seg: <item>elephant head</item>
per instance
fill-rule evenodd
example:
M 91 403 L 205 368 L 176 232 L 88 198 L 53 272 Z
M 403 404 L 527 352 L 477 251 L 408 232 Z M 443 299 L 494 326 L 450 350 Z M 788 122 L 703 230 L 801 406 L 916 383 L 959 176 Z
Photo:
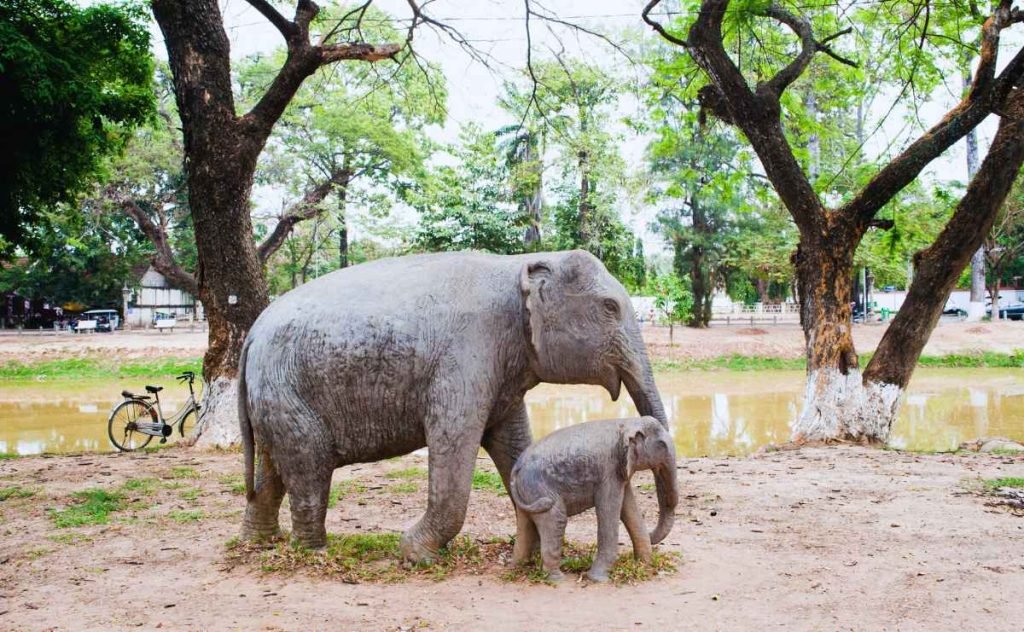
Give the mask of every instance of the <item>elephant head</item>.
M 674 515 L 678 500 L 678 492 L 675 451 L 672 439 L 667 429 L 654 418 L 645 417 L 623 426 L 621 460 L 620 467 L 624 480 L 628 481 L 634 472 L 638 470 L 650 469 L 654 475 L 659 507 L 659 520 L 650 537 L 653 545 L 663 540 L 671 530 L 674 523 Z
M 613 400 L 617 400 L 623 382 L 640 414 L 654 417 L 667 427 L 667 420 L 646 353 L 646 348 L 627 292 L 596 257 L 585 251 L 577 250 L 532 261 L 523 266 L 520 276 L 520 284 L 525 306 L 525 323 L 531 368 L 541 381 L 556 383 L 583 383 L 599 385 L 607 389 Z

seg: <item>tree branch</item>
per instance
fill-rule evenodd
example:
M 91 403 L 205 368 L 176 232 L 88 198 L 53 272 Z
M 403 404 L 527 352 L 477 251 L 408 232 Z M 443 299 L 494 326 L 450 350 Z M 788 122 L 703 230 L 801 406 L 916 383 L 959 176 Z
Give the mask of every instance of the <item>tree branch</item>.
M 673 44 L 684 48 L 688 48 L 689 44 L 686 40 L 672 34 L 667 31 L 664 26 L 650 17 L 650 12 L 659 4 L 661 0 L 650 0 L 642 11 L 641 16 L 644 22 L 653 28 L 663 38 Z
M 866 226 L 878 211 L 895 195 L 914 180 L 927 165 L 975 128 L 992 112 L 1000 112 L 1012 90 L 1024 77 L 1024 46 L 996 78 L 995 73 L 1001 31 L 1016 21 L 1015 13 L 1010 10 L 1008 1 L 1004 0 L 983 25 L 980 60 L 967 96 L 937 123 L 878 172 L 860 192 L 840 209 L 841 214 L 861 226 Z
M 344 60 L 374 62 L 395 57 L 402 48 L 400 44 L 371 44 L 363 42 L 353 42 L 312 45 L 309 40 L 309 25 L 320 10 L 313 0 L 298 0 L 294 20 L 289 22 L 265 0 L 246 0 L 276 26 L 285 38 L 288 52 L 285 62 L 267 90 L 254 107 L 239 119 L 240 126 L 249 139 L 250 151 L 254 157 L 261 150 L 271 130 L 304 81 L 322 66 Z
M 319 204 L 336 188 L 346 188 L 353 175 L 350 169 L 337 169 L 330 177 L 307 192 L 300 201 L 290 207 L 279 219 L 274 229 L 256 249 L 261 263 L 265 264 L 269 259 L 282 245 L 294 226 L 299 223 L 317 217 L 325 210 Z
M 198 283 L 194 275 L 182 269 L 177 262 L 169 243 L 165 225 L 157 225 L 134 199 L 125 196 L 111 188 L 107 188 L 107 196 L 123 209 L 125 213 L 135 221 L 139 228 L 154 246 L 155 253 L 150 260 L 154 268 L 173 283 L 178 288 L 184 290 L 197 297 L 199 293 Z

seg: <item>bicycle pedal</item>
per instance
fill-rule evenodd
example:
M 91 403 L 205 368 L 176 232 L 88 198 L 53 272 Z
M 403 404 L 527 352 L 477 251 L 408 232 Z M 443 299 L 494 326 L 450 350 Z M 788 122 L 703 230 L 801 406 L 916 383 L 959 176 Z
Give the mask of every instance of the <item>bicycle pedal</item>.
M 159 443 L 164 444 L 167 442 L 167 438 L 162 436 L 159 442 Z

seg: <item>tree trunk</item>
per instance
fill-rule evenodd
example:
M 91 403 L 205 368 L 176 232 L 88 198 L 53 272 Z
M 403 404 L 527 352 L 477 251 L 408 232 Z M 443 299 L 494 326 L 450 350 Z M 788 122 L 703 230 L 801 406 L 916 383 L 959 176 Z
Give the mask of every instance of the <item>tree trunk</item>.
M 690 272 L 693 297 L 693 312 L 689 320 L 688 325 L 695 328 L 705 328 L 708 324 L 705 315 L 707 304 L 711 298 L 704 269 L 704 256 L 699 247 L 691 247 L 691 267 Z
M 249 204 L 257 154 L 241 130 L 234 109 L 229 61 L 229 46 L 216 1 L 175 2 L 171 0 L 153 0 L 153 11 L 166 40 L 183 134 L 190 207 L 194 223 L 198 257 L 197 280 L 199 293 L 209 324 L 209 345 L 203 364 L 205 386 L 203 412 L 195 432 L 201 445 L 227 445 L 238 442 L 237 401 L 237 366 L 240 349 L 249 327 L 268 303 L 267 287 L 252 235 Z
M 339 249 L 339 269 L 348 267 L 349 263 L 349 245 L 347 225 L 347 191 L 352 175 L 352 173 L 348 166 L 348 158 L 346 155 L 345 164 L 342 173 L 337 182 L 338 212 L 337 218 L 339 225 L 339 237 L 338 241 Z
M 529 191 L 524 192 L 523 209 L 529 224 L 526 229 L 524 237 L 524 244 L 529 248 L 533 244 L 539 244 L 542 236 L 540 228 L 542 219 L 543 166 L 540 161 L 538 142 L 538 136 L 530 131 L 524 141 L 525 145 L 522 157 L 523 164 L 529 165 L 532 186 Z

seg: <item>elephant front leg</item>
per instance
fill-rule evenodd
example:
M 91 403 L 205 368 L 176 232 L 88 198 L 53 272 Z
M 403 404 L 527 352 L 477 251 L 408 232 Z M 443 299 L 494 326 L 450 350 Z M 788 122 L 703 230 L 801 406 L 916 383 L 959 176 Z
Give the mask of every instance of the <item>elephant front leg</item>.
M 428 425 L 428 449 L 429 485 L 427 511 L 416 524 L 402 535 L 400 546 L 404 558 L 412 563 L 431 562 L 435 560 L 439 550 L 458 534 L 464 522 L 471 488 L 473 470 L 483 431 L 483 423 L 470 422 L 460 427 L 444 421 L 449 427 L 439 428 L 440 424 Z
M 626 528 L 632 543 L 635 558 L 644 562 L 649 562 L 652 554 L 652 548 L 648 531 L 636 503 L 635 495 L 631 485 L 627 481 L 624 492 L 621 515 L 621 519 Z
M 608 582 L 608 571 L 614 563 L 617 557 L 618 539 L 618 527 L 623 506 L 624 487 L 620 485 L 609 485 L 614 489 L 606 489 L 601 491 L 595 504 L 598 523 L 598 548 L 591 568 L 586 575 L 588 579 L 595 582 Z
M 482 445 L 494 463 L 511 498 L 510 483 L 511 471 L 520 454 L 532 443 L 532 435 L 525 403 L 520 401 L 498 419 L 493 420 L 490 426 L 483 436 Z M 525 562 L 539 550 L 540 544 L 536 524 L 517 509 L 517 526 L 516 539 L 513 552 L 513 560 L 517 563 Z

